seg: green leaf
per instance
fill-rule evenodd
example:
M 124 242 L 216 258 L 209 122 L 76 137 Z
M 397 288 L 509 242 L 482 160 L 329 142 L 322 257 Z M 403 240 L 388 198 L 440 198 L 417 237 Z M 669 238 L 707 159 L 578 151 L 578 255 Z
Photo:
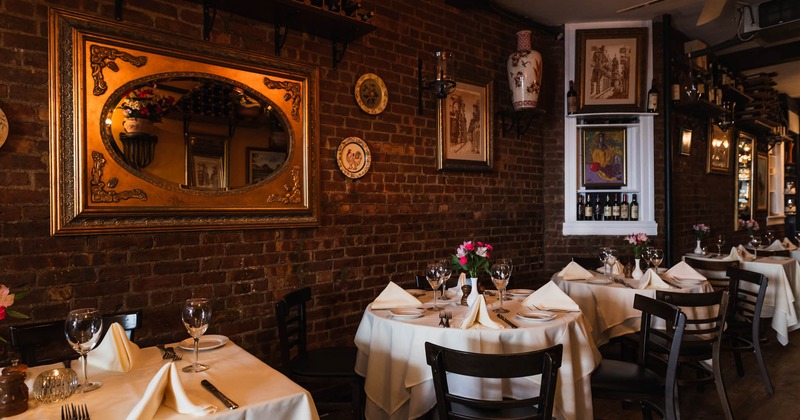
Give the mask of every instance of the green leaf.
M 22 299 L 30 293 L 30 291 L 22 291 L 18 292 L 15 292 L 15 301 Z
M 28 319 L 29 317 L 30 316 L 26 315 L 14 310 L 7 309 L 6 313 L 10 316 L 15 318 L 19 318 Z

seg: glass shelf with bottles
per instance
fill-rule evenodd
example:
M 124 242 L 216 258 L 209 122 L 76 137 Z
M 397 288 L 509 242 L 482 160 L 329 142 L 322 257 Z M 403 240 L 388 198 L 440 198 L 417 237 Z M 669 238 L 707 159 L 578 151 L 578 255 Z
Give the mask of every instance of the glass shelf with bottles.
M 576 221 L 589 221 L 593 222 L 602 221 L 627 222 L 637 222 L 640 218 L 640 208 L 638 200 L 638 192 L 578 191 L 577 196 Z

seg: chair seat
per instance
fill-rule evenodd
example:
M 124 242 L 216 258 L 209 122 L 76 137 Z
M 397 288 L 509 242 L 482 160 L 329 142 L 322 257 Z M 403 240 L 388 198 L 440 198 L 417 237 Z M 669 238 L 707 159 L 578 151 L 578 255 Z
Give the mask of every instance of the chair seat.
M 522 407 L 486 410 L 474 407 L 469 407 L 458 403 L 452 402 L 450 411 L 461 418 L 476 419 L 493 419 L 497 418 L 507 420 L 536 418 L 539 414 L 538 409 L 531 407 Z
M 638 364 L 615 360 L 603 359 L 596 370 L 592 373 L 591 380 L 593 392 L 600 390 L 609 393 L 631 393 L 634 389 L 638 395 L 642 395 L 663 396 L 664 390 L 664 385 L 663 378 L 654 372 Z
M 356 347 L 328 347 L 309 350 L 303 354 L 299 355 L 293 359 L 290 364 L 290 373 L 297 375 L 311 377 L 344 377 L 356 375 L 354 369 L 357 351 Z

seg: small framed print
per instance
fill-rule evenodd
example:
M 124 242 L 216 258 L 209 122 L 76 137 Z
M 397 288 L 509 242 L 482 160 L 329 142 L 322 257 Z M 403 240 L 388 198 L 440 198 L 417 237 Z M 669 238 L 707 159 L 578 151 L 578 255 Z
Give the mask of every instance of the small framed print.
M 579 113 L 619 112 L 643 112 L 646 81 L 646 73 L 648 32 L 646 28 L 615 28 L 608 29 L 576 30 L 576 47 L 577 52 L 575 76 L 578 94 Z
M 588 189 L 618 188 L 627 185 L 626 154 L 626 129 L 622 127 L 596 128 L 596 127 L 581 129 L 581 139 L 583 186 Z
M 220 189 L 224 188 L 225 182 L 225 172 L 223 166 L 223 161 L 222 157 L 216 157 L 197 155 L 192 156 L 193 165 L 192 180 L 192 185 L 197 188 L 206 189 Z
M 285 163 L 287 154 L 284 152 L 278 152 L 263 148 L 246 147 L 246 180 L 247 184 L 254 184 L 266 179 L 277 170 Z
M 680 149 L 681 155 L 688 156 L 690 155 L 692 140 L 692 129 L 683 128 L 681 132 L 681 142 Z
M 765 153 L 758 153 L 757 155 L 755 181 L 756 181 L 755 190 L 756 211 L 766 211 L 768 207 L 768 176 L 769 178 L 768 155 Z
M 443 169 L 481 171 L 490 171 L 493 165 L 492 114 L 492 81 L 485 84 L 475 84 L 459 81 L 453 92 L 447 97 L 439 101 L 438 110 L 438 169 Z
M 717 125 L 710 121 L 708 132 L 707 173 L 728 174 L 731 172 L 731 149 L 733 144 L 732 139 L 733 130 L 731 129 L 724 131 Z

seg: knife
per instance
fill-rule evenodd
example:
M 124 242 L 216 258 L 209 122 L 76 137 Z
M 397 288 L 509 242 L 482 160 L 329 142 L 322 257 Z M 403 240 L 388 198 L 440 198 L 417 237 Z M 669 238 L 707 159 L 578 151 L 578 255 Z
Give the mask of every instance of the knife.
M 217 389 L 216 387 L 207 380 L 201 380 L 201 385 L 227 406 L 230 411 L 239 407 L 239 405 L 234 402 Z
M 498 313 L 497 316 L 500 319 L 510 326 L 512 328 L 518 328 L 518 326 L 509 320 L 504 316 L 503 315 Z

